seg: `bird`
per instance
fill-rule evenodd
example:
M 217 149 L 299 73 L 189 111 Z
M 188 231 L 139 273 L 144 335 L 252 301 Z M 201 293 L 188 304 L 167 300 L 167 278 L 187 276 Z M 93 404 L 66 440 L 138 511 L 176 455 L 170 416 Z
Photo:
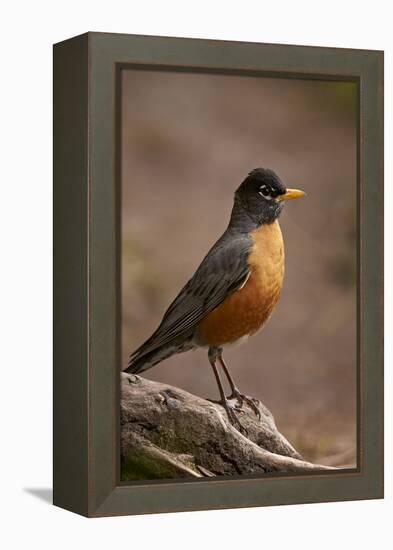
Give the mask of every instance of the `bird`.
M 220 395 L 220 403 L 224 408 L 231 424 L 240 432 L 246 431 L 238 415 L 243 409 L 245 402 L 260 419 L 259 401 L 240 392 L 231 375 L 223 356 L 224 348 L 244 341 L 265 325 L 278 301 L 283 286 L 285 258 L 283 237 L 278 220 L 286 201 L 305 196 L 305 192 L 297 189 L 287 188 L 277 174 L 269 168 L 254 168 L 245 178 L 235 192 L 229 223 L 226 230 L 210 249 L 191 278 L 180 291 L 166 311 L 157 329 L 147 340 L 130 355 L 125 373 L 140 374 L 173 355 L 201 348 L 207 349 L 208 359 L 213 371 Z M 220 366 L 229 384 L 231 394 L 226 396 L 218 368 Z

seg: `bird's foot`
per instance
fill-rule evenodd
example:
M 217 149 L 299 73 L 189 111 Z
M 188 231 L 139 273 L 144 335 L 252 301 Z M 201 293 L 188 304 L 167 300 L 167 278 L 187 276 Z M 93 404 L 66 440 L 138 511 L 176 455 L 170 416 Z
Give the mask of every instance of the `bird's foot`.
M 230 422 L 242 435 L 246 436 L 248 435 L 248 431 L 240 421 L 238 417 L 238 413 L 239 409 L 233 405 L 226 399 L 221 404 L 224 408 L 227 414 L 228 418 Z
M 231 424 L 243 435 L 247 437 L 248 435 L 248 431 L 245 427 L 241 422 L 238 417 L 239 412 L 245 412 L 238 406 L 236 406 L 229 402 L 227 397 L 225 401 L 221 401 L 210 399 L 206 400 L 212 403 L 221 405 L 225 409 L 228 418 Z
M 236 406 L 229 402 L 227 398 L 225 401 L 221 401 L 210 399 L 206 400 L 212 403 L 221 405 L 225 410 L 227 414 L 229 420 L 232 425 L 243 435 L 247 437 L 248 435 L 248 431 L 245 427 L 240 421 L 238 417 L 238 412 L 243 412 L 239 406 Z
M 235 408 L 238 410 L 242 410 L 244 402 L 250 407 L 260 421 L 261 417 L 261 413 L 259 407 L 259 401 L 256 399 L 241 393 L 239 390 L 235 389 L 229 397 L 228 395 L 228 399 L 235 399 L 238 401 L 238 405 Z

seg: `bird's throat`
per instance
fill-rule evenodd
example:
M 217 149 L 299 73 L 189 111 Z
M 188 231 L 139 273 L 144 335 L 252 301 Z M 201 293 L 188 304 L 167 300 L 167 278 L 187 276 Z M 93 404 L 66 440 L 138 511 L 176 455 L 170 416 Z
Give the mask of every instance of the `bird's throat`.
M 264 225 L 269 225 L 275 222 L 278 218 L 283 208 L 283 203 L 279 203 L 275 201 L 268 202 L 261 207 L 255 208 L 255 210 L 243 204 L 241 200 L 236 195 L 235 198 L 234 203 L 228 228 L 243 233 L 251 233 Z

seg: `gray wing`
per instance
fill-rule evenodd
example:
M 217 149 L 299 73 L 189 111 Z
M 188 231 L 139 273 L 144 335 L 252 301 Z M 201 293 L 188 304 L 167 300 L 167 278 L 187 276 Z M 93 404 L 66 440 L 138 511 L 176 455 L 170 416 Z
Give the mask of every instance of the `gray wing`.
M 184 336 L 191 334 L 206 315 L 224 301 L 226 297 L 239 288 L 246 280 L 249 274 L 249 269 L 247 260 L 253 241 L 246 235 L 241 235 L 235 238 L 229 238 L 225 235 L 217 242 L 204 259 L 195 273 L 166 311 L 160 325 L 150 338 L 130 356 L 130 364 L 157 349 Z

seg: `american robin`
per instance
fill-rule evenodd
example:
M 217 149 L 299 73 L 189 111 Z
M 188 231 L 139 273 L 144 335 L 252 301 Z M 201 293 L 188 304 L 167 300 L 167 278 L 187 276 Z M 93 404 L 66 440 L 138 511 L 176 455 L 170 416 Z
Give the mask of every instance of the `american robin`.
M 284 245 L 278 219 L 286 200 L 299 198 L 305 195 L 303 191 L 287 188 L 271 169 L 257 168 L 251 171 L 235 192 L 233 207 L 228 227 L 205 257 L 193 276 L 182 289 L 165 313 L 160 325 L 150 338 L 131 354 L 126 372 L 139 374 L 175 354 L 201 347 L 208 349 L 208 358 L 216 379 L 222 403 L 232 424 L 242 431 L 243 428 L 235 411 L 241 410 L 245 401 L 259 417 L 257 401 L 241 393 L 235 384 L 223 359 L 223 347 L 243 340 L 258 331 L 268 320 L 279 298 L 283 283 L 284 269 Z M 217 360 L 222 368 L 231 388 L 231 395 L 226 397 L 217 367 Z

